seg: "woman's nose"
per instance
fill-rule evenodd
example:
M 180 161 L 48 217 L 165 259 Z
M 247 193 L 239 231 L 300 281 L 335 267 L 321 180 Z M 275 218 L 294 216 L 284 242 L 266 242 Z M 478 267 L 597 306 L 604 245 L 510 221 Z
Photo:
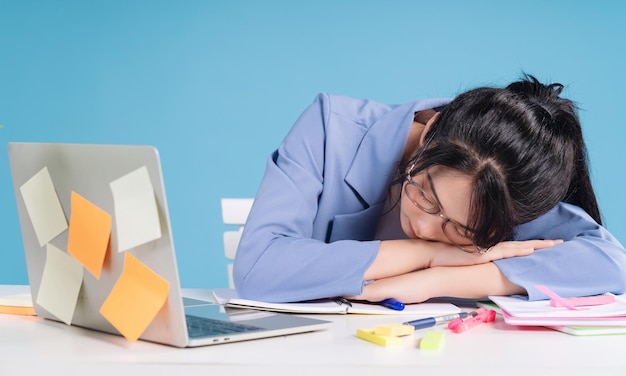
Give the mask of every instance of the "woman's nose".
M 442 240 L 443 235 L 442 226 L 442 219 L 438 215 L 430 214 L 423 212 L 415 218 L 415 224 L 418 237 L 419 236 L 429 240 Z

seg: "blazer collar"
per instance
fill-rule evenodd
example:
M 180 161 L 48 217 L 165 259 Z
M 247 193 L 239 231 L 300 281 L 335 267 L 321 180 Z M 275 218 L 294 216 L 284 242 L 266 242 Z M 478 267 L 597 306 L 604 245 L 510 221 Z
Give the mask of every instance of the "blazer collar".
M 404 149 L 410 128 L 416 111 L 434 108 L 449 103 L 450 99 L 438 98 L 417 101 L 398 106 L 375 121 L 364 136 L 348 170 L 344 180 L 363 201 L 369 206 L 379 203 L 386 198 L 388 188 L 394 177 Z

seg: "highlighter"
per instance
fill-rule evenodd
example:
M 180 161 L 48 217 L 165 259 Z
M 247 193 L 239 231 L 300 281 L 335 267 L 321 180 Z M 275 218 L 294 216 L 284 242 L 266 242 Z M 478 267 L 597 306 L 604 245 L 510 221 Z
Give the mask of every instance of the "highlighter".
M 461 333 L 466 331 L 474 327 L 483 323 L 492 322 L 495 320 L 496 312 L 493 310 L 487 310 L 483 308 L 477 310 L 476 316 L 469 316 L 465 318 L 460 318 L 449 322 L 448 327 L 452 332 L 457 333 Z

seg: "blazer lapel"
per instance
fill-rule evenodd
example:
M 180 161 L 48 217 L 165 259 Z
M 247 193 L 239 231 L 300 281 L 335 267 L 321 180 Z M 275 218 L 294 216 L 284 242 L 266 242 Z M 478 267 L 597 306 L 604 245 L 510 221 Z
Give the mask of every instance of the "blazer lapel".
M 402 156 L 410 128 L 413 122 L 414 112 L 432 108 L 448 103 L 450 99 L 430 99 L 407 103 L 397 107 L 375 121 L 365 135 L 351 163 L 344 180 L 360 198 L 366 207 L 371 206 L 384 200 L 387 194 L 388 188 L 397 172 L 397 167 Z

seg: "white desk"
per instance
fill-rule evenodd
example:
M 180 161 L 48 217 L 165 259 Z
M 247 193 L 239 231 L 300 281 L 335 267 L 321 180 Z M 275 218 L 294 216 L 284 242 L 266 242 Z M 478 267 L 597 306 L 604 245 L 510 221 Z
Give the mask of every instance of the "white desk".
M 389 371 L 423 375 L 536 375 L 626 375 L 626 335 L 587 337 L 577 337 L 541 328 L 521 328 L 508 326 L 499 317 L 495 324 L 483 324 L 463 334 L 446 333 L 446 343 L 442 349 L 435 351 L 424 351 L 417 348 L 419 339 L 427 329 L 419 330 L 399 348 L 378 346 L 355 337 L 356 329 L 404 321 L 404 317 L 343 315 L 317 316 L 334 322 L 333 327 L 325 331 L 188 349 L 180 349 L 141 341 L 131 344 L 121 337 L 92 331 L 34 317 L 0 314 L 0 375 L 41 375 L 43 371 L 48 374 L 81 375 L 206 375 L 226 374 L 231 375 L 386 375 Z M 27 291 L 25 286 L 0 286 L 0 296 Z M 203 299 L 210 297 L 209 290 L 185 290 L 187 296 Z

